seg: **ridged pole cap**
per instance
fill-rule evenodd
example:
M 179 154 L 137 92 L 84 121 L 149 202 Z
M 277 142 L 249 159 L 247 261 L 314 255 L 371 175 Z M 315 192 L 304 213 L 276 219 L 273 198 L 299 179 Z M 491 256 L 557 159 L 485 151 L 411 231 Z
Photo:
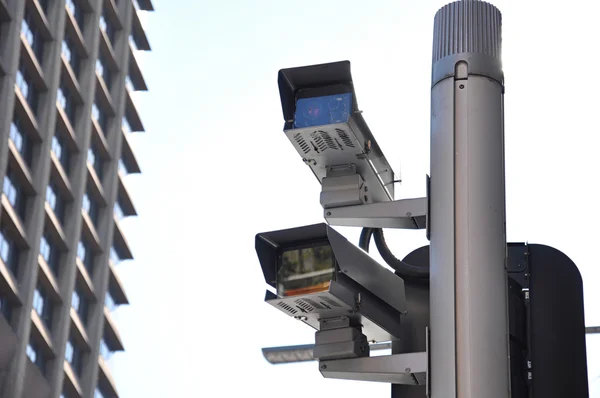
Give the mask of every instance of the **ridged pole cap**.
M 468 74 L 483 75 L 503 83 L 503 75 L 501 61 L 501 13 L 496 7 L 484 1 L 472 0 L 464 0 L 451 3 L 441 8 L 435 15 L 434 25 L 432 61 L 432 85 L 448 77 L 454 76 L 456 63 L 460 61 L 466 61 L 468 65 Z

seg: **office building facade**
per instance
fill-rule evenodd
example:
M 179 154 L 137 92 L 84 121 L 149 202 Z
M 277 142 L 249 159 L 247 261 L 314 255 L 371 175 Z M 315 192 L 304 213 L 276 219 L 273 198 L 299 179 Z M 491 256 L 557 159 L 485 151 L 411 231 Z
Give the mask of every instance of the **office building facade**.
M 3 182 L 0 215 L 0 398 L 117 397 L 118 392 L 107 361 L 112 353 L 124 349 L 112 312 L 116 306 L 129 303 L 118 274 L 117 263 L 133 257 L 119 223 L 125 217 L 136 214 L 124 180 L 126 174 L 141 172 L 128 140 L 130 133 L 144 130 L 131 95 L 133 91 L 147 89 L 135 56 L 136 52 L 151 49 L 139 18 L 142 12 L 153 10 L 151 0 L 0 0 L 0 178 Z

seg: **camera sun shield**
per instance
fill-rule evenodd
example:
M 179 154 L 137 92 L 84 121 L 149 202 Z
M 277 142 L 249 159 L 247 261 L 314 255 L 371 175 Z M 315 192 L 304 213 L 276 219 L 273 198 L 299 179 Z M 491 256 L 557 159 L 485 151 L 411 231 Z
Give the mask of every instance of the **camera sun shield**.
M 265 301 L 286 314 L 302 321 L 315 329 L 320 331 L 320 322 L 325 319 L 348 317 L 352 326 L 360 327 L 370 341 L 386 341 L 398 339 L 401 335 L 400 320 L 406 309 L 403 280 L 399 277 L 380 265 L 365 252 L 351 244 L 341 235 L 325 223 L 284 230 L 263 233 L 256 236 L 256 248 L 266 282 L 275 289 L 276 293 L 267 290 Z

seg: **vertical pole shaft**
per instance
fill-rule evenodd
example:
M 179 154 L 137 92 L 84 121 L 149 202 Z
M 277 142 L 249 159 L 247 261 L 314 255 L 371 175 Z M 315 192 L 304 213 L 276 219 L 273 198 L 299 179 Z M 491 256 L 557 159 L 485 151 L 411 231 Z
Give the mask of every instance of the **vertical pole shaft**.
M 431 314 L 431 346 L 430 385 L 432 398 L 509 398 L 508 323 L 505 262 L 506 258 L 504 163 L 503 80 L 500 57 L 501 47 L 501 13 L 489 3 L 472 0 L 465 0 L 447 5 L 437 12 L 434 23 L 431 111 L 431 192 L 430 218 Z

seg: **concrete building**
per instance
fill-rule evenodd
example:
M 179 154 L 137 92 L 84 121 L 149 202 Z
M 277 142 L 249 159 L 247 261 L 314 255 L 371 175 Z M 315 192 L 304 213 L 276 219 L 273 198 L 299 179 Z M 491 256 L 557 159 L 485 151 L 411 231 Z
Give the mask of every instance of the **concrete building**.
M 141 172 L 128 141 L 128 134 L 144 129 L 131 97 L 131 91 L 147 89 L 134 53 L 151 49 L 139 19 L 139 12 L 154 10 L 150 0 L 0 0 L 0 178 L 3 182 L 0 217 L 0 398 L 117 397 L 118 393 L 106 361 L 112 352 L 123 350 L 123 344 L 111 313 L 114 307 L 128 302 L 116 268 L 118 262 L 133 257 L 119 224 L 121 218 L 136 214 L 124 180 L 125 174 Z

